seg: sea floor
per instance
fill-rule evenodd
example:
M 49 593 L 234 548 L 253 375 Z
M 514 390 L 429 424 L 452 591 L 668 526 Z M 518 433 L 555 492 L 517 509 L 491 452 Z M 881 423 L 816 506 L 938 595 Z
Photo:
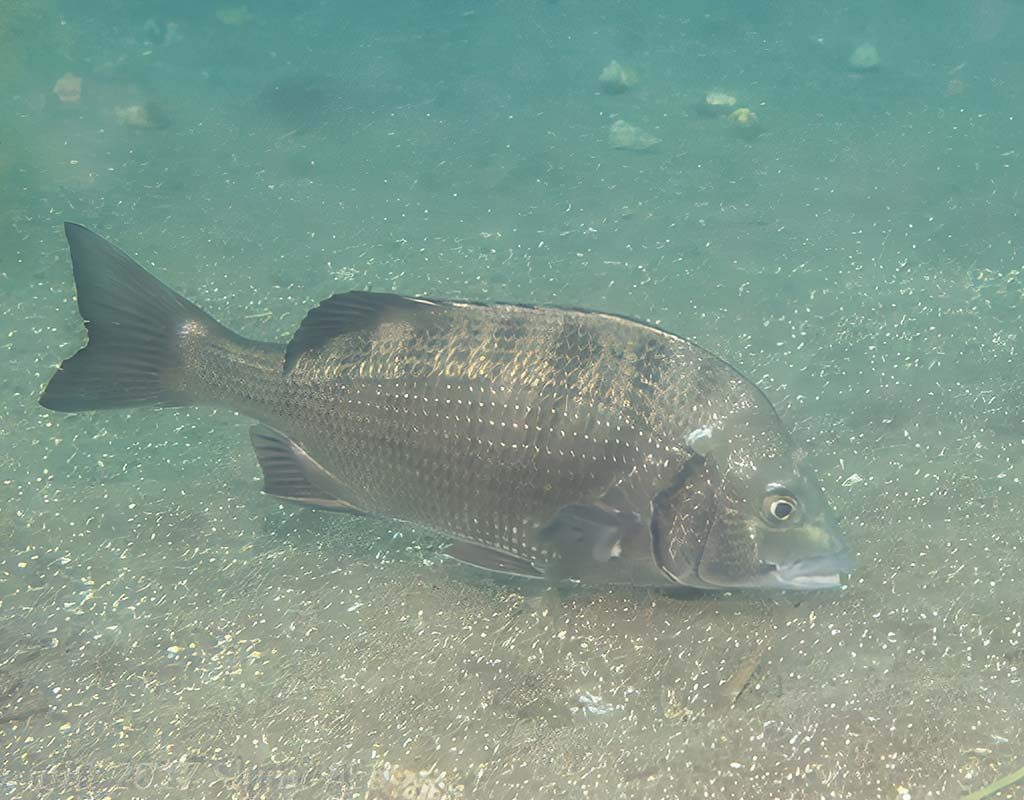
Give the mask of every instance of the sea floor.
M 643 20 L 614 4 L 401 3 L 345 14 L 313 2 L 293 12 L 156 3 L 90 19 L 60 2 L 12 15 L 20 42 L 2 112 L 0 263 L 0 542 L 0 794 L 13 800 L 44 798 L 661 798 L 958 798 L 1024 765 L 1023 372 L 1020 353 L 1022 178 L 1019 123 L 1024 65 L 1010 56 L 1024 24 L 1019 4 L 949 5 L 945 26 L 922 8 L 892 20 L 881 3 L 832 15 L 809 3 L 776 10 L 733 4 L 654 4 Z M 641 588 L 545 588 L 481 574 L 442 559 L 440 538 L 405 524 L 295 509 L 263 496 L 244 418 L 221 410 L 179 409 L 55 415 L 37 406 L 37 394 L 57 363 L 83 343 L 61 223 L 69 219 L 95 228 L 222 321 L 247 336 L 285 341 L 311 304 L 348 288 L 583 306 L 644 318 L 710 347 L 762 386 L 806 448 L 859 556 L 859 569 L 839 592 L 664 595 Z M 699 108 L 707 89 L 730 90 L 759 114 L 756 137 Z M 607 130 L 622 117 L 662 140 L 644 153 L 610 147 Z M 596 77 L 612 57 L 635 68 L 640 83 L 619 96 L 602 93 Z M 873 39 L 885 61 L 871 73 L 851 72 L 845 57 L 863 39 Z M 50 90 L 66 71 L 83 77 L 81 100 L 62 103 Z M 135 105 L 152 115 L 146 127 L 122 110 Z

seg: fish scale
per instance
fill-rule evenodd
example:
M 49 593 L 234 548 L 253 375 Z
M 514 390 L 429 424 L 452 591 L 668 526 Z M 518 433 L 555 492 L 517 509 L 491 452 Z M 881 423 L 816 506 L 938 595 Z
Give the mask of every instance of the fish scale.
M 317 385 L 315 375 L 330 374 L 343 385 L 335 409 L 335 420 L 349 423 L 335 432 L 346 445 L 321 452 L 310 439 L 315 433 L 290 429 L 285 422 L 277 423 L 341 481 L 351 487 L 359 507 L 454 532 L 470 540 L 499 547 L 517 556 L 545 557 L 530 535 L 564 504 L 564 496 L 597 498 L 621 474 L 643 464 L 638 437 L 622 429 L 620 409 L 606 402 L 603 408 L 584 407 L 584 384 L 590 380 L 597 392 L 602 345 L 584 321 L 563 318 L 580 312 L 561 312 L 559 320 L 540 319 L 524 359 L 523 331 L 530 331 L 529 319 L 513 327 L 506 322 L 517 315 L 541 317 L 547 310 L 465 306 L 459 310 L 470 319 L 448 326 L 449 341 L 407 330 L 404 338 L 392 331 L 381 335 L 389 345 L 366 349 L 364 341 L 337 342 L 336 352 L 298 360 L 290 380 L 298 394 L 304 384 Z M 473 329 L 495 330 L 518 330 L 517 339 L 482 336 Z M 427 477 L 439 463 L 453 480 L 437 484 Z M 396 422 L 415 415 L 416 405 L 424 408 L 411 429 Z M 479 365 L 476 370 L 452 367 L 452 358 Z M 378 383 L 373 376 L 403 374 L 407 378 Z M 369 360 L 352 358 L 352 349 L 372 352 Z M 618 443 L 604 433 L 616 430 Z M 442 360 L 433 355 L 439 350 L 449 355 Z M 355 404 L 363 414 L 347 412 Z M 546 347 L 556 355 L 545 360 Z M 476 376 L 454 378 L 452 372 Z M 399 434 L 380 441 L 391 430 Z M 479 342 L 473 349 L 464 341 Z

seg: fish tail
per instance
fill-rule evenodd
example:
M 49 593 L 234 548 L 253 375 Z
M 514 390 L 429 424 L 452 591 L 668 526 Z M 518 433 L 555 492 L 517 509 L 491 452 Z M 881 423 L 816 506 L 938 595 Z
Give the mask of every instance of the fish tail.
M 191 404 L 196 398 L 188 391 L 183 359 L 184 342 L 196 335 L 232 334 L 195 305 L 168 288 L 127 255 L 93 232 L 75 223 L 65 223 L 65 233 L 69 242 L 80 314 L 85 321 L 88 337 L 87 345 L 61 364 L 40 397 L 41 406 L 58 411 L 76 411 L 139 406 L 178 406 Z

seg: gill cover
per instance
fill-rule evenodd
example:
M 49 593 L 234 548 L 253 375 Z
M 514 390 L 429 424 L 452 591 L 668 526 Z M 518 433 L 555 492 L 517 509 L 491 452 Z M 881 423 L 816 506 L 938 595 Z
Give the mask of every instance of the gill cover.
M 683 585 L 702 588 L 712 588 L 699 575 L 699 566 L 716 521 L 716 484 L 717 468 L 714 462 L 694 451 L 670 485 L 656 495 L 653 504 L 651 525 L 652 543 L 655 559 L 662 571 L 675 582 Z

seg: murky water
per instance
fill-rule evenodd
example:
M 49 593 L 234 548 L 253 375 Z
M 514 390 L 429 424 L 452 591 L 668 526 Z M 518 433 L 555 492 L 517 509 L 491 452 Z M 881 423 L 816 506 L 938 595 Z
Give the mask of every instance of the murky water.
M 4 797 L 387 798 L 958 798 L 1024 766 L 1024 513 L 1021 321 L 1024 6 L 998 0 L 911 4 L 655 3 L 562 2 L 258 6 L 111 2 L 101 11 L 63 2 L 6 3 L 0 15 L 0 341 L 5 359 L 0 438 L 0 776 Z M 643 317 L 713 348 L 763 387 L 806 448 L 859 554 L 860 566 L 843 591 L 667 595 L 619 588 L 543 589 L 450 564 L 432 533 L 400 524 L 299 510 L 263 496 L 244 418 L 207 410 L 142 410 L 62 416 L 42 411 L 35 398 L 56 364 L 83 342 L 61 225 L 67 219 L 94 227 L 230 326 L 251 337 L 286 340 L 311 304 L 346 288 L 575 305 Z M 702 106 L 708 90 L 727 92 L 758 117 L 754 128 Z M 608 131 L 620 119 L 661 141 L 645 151 L 612 147 Z M 613 58 L 636 75 L 622 93 L 603 92 L 597 76 Z M 866 41 L 878 50 L 874 69 L 851 69 L 847 58 Z

